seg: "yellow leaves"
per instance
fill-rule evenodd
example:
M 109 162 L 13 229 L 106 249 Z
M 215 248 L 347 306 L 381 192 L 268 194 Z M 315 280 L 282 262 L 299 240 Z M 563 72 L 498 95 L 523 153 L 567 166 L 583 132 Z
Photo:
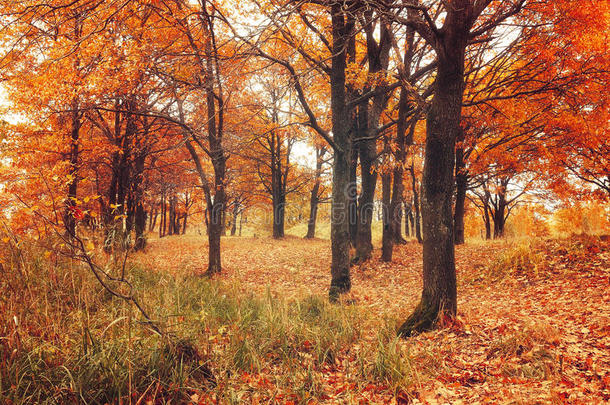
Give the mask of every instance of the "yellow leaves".
M 85 246 L 87 253 L 89 253 L 95 250 L 95 246 L 93 242 L 90 240 L 88 240 Z
M 4 243 L 9 243 L 10 239 L 9 237 L 3 237 L 2 240 Z

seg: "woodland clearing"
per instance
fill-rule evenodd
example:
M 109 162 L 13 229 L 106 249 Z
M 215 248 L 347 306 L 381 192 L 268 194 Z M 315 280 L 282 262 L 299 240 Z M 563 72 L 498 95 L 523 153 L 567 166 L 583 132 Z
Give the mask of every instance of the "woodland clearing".
M 210 280 L 201 276 L 206 263 L 203 237 L 186 235 L 151 240 L 147 251 L 130 256 L 127 268 L 138 297 L 154 319 L 167 326 L 168 331 L 193 345 L 198 363 L 189 367 L 183 353 L 176 365 L 169 361 L 164 342 L 137 322 L 137 315 L 121 301 L 110 298 L 92 286 L 91 276 L 75 265 L 70 274 L 47 264 L 32 265 L 25 270 L 27 278 L 47 271 L 48 286 L 31 280 L 23 295 L 7 294 L 2 300 L 2 381 L 0 397 L 5 404 L 27 400 L 47 401 L 72 402 L 84 401 L 103 403 L 117 396 L 133 403 L 370 403 L 604 403 L 610 396 L 610 291 L 610 244 L 595 237 L 471 243 L 456 248 L 460 310 L 455 321 L 405 340 L 395 337 L 396 324 L 416 305 L 421 289 L 421 246 L 414 241 L 398 247 L 394 263 L 386 264 L 375 258 L 368 264 L 353 269 L 353 290 L 340 304 L 329 304 L 324 297 L 328 278 L 329 240 L 317 239 L 305 242 L 298 238 L 223 238 L 224 272 Z M 216 378 L 212 385 L 196 371 L 202 363 L 211 369 Z M 63 283 L 71 286 L 62 292 L 56 286 Z

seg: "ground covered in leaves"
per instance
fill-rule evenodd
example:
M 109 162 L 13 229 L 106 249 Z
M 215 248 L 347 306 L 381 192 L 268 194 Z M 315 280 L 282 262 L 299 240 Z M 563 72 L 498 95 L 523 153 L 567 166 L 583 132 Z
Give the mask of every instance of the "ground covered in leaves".
M 393 339 L 390 335 L 397 324 L 407 316 L 417 303 L 421 289 L 421 245 L 412 242 L 397 248 L 393 264 L 384 264 L 377 259 L 353 269 L 353 290 L 343 305 L 350 306 L 357 323 L 354 336 L 338 344 L 330 362 L 310 363 L 311 379 L 320 387 L 308 398 L 275 385 L 281 378 L 271 361 L 225 383 L 243 384 L 248 401 L 355 403 L 604 403 L 610 399 L 610 245 L 597 238 L 575 238 L 559 240 L 467 244 L 457 248 L 459 316 L 455 323 L 405 340 Z M 244 295 L 269 296 L 298 301 L 311 296 L 324 298 L 329 284 L 330 249 L 328 241 L 290 238 L 284 240 L 228 238 L 223 242 L 225 272 L 218 279 L 233 285 Z M 148 251 L 136 259 L 145 267 L 180 277 L 197 276 L 205 269 L 205 250 L 199 237 L 176 237 L 152 242 Z M 373 362 L 378 371 L 368 374 L 356 371 L 362 353 L 377 345 Z M 193 399 L 216 398 L 217 393 L 199 393 Z M 307 356 L 308 346 L 306 342 L 300 350 Z
M 610 242 L 595 237 L 470 243 L 457 247 L 459 315 L 455 322 L 405 340 L 396 337 L 396 329 L 417 304 L 421 290 L 421 246 L 413 241 L 396 248 L 393 263 L 381 263 L 378 258 L 353 268 L 353 291 L 337 305 L 328 303 L 330 248 L 328 240 L 249 238 L 223 238 L 223 273 L 211 280 L 205 277 L 207 247 L 204 237 L 186 235 L 152 239 L 144 252 L 126 257 L 96 251 L 92 258 L 110 275 L 126 277 L 131 283 L 111 283 L 109 287 L 124 294 L 133 294 L 154 321 L 168 333 L 163 338 L 152 332 L 134 307 L 103 290 L 86 266 L 34 244 L 7 242 L 0 264 L 0 403 L 103 403 L 162 404 L 166 403 L 235 404 L 351 404 L 567 403 L 582 404 L 607 403 L 610 399 Z

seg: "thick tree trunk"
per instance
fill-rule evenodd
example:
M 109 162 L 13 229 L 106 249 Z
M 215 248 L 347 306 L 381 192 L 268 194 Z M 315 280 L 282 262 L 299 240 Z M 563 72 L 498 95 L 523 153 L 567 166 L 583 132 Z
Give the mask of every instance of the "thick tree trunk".
M 392 222 L 391 218 L 392 214 L 390 211 L 392 179 L 390 173 L 384 173 L 382 176 L 382 223 L 383 227 L 382 236 L 382 254 L 381 259 L 385 262 L 390 262 L 392 259 L 394 238 L 394 234 L 392 228 Z
M 499 198 L 498 206 L 493 214 L 492 218 L 494 225 L 494 231 L 493 235 L 494 239 L 498 239 L 503 237 L 504 233 L 506 213 L 506 199 L 504 195 L 505 194 L 501 194 Z
M 332 132 L 335 145 L 333 165 L 333 181 L 331 219 L 331 249 L 332 253 L 331 270 L 331 282 L 329 292 L 330 301 L 337 301 L 340 294 L 347 292 L 351 289 L 350 264 L 349 251 L 350 246 L 349 225 L 348 193 L 350 184 L 350 166 L 352 155 L 352 144 L 349 132 L 349 113 L 346 101 L 345 81 L 346 59 L 345 51 L 347 38 L 352 34 L 346 28 L 345 19 L 341 4 L 333 3 L 331 7 L 332 32 L 333 42 L 332 63 L 330 79 L 331 87 Z
M 456 139 L 459 134 L 464 81 L 464 58 L 466 39 L 460 32 L 450 32 L 438 56 L 439 61 L 433 100 L 428 113 L 424 168 L 422 182 L 422 213 L 424 234 L 423 255 L 423 288 L 421 300 L 414 312 L 399 329 L 400 336 L 408 336 L 415 332 L 423 331 L 433 326 L 438 317 L 453 317 L 457 310 L 457 300 L 452 206 L 454 183 L 453 177 Z
M 358 201 L 358 212 L 357 231 L 355 243 L 356 252 L 353 262 L 360 263 L 371 259 L 373 249 L 371 228 L 372 224 L 374 205 L 374 198 L 377 179 L 377 172 L 374 168 L 373 164 L 377 155 L 375 143 L 369 141 L 359 142 L 359 151 L 361 170 L 362 191 Z
M 278 239 L 284 237 L 285 229 L 285 196 L 279 189 L 274 196 L 272 200 L 273 212 L 273 238 Z

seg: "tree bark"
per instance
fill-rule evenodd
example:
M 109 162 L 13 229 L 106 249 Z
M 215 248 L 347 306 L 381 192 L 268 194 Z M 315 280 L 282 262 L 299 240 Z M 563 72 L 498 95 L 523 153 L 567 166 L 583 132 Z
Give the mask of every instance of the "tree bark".
M 279 191 L 273 197 L 272 201 L 273 211 L 273 238 L 276 239 L 283 238 L 285 235 L 285 195 Z
M 464 82 L 464 67 L 465 51 L 468 35 L 466 14 L 450 12 L 444 25 L 448 28 L 437 47 L 438 66 L 433 98 L 427 117 L 427 121 L 424 168 L 422 180 L 422 214 L 424 234 L 423 253 L 423 288 L 421 300 L 414 312 L 399 329 L 399 335 L 406 336 L 428 329 L 433 326 L 438 318 L 455 316 L 457 309 L 457 301 L 452 204 L 454 185 L 453 177 L 456 140 L 461 130 L 460 124 Z
M 389 262 L 392 260 L 394 239 L 394 235 L 392 227 L 392 222 L 390 209 L 391 201 L 391 197 L 392 177 L 390 173 L 384 173 L 382 176 L 382 223 L 383 227 L 382 236 L 382 254 L 381 259 L 385 262 Z
M 356 251 L 354 262 L 363 262 L 371 258 L 373 248 L 371 231 L 374 205 L 375 190 L 377 181 L 377 171 L 375 165 L 377 158 L 376 138 L 378 134 L 378 126 L 383 111 L 387 105 L 390 96 L 384 91 L 387 87 L 386 81 L 382 81 L 374 88 L 379 93 L 373 97 L 369 107 L 369 101 L 362 102 L 358 107 L 359 126 L 357 144 L 360 161 L 362 190 L 358 203 L 358 227 L 356 241 Z M 369 74 L 374 75 L 387 69 L 389 62 L 389 52 L 391 48 L 390 31 L 388 24 L 382 16 L 379 20 L 379 42 L 375 38 L 373 11 L 368 9 L 363 12 L 364 29 L 367 47 Z M 365 91 L 369 91 L 365 86 Z
M 496 207 L 492 217 L 494 225 L 494 231 L 493 235 L 494 239 L 498 239 L 504 236 L 505 221 L 506 215 L 506 210 L 507 206 L 505 193 L 500 192 L 498 196 L 498 203 Z
M 357 231 L 355 243 L 356 252 L 353 262 L 360 263 L 371 259 L 373 249 L 371 228 L 372 224 L 374 204 L 374 198 L 377 179 L 377 172 L 373 165 L 377 155 L 376 146 L 375 141 L 368 141 L 358 142 L 361 170 L 361 180 L 362 190 L 358 202 L 358 210 Z
M 331 73 L 330 78 L 331 90 L 332 131 L 335 147 L 333 165 L 333 180 L 331 218 L 331 249 L 332 253 L 331 270 L 331 282 L 329 292 L 330 301 L 337 301 L 340 295 L 349 291 L 351 286 L 349 248 L 350 248 L 348 210 L 348 192 L 350 184 L 350 166 L 352 154 L 352 144 L 349 132 L 349 113 L 346 101 L 346 92 L 345 88 L 346 76 L 346 56 L 345 52 L 347 39 L 351 35 L 351 31 L 345 23 L 345 18 L 341 4 L 334 2 L 331 7 L 332 35 L 333 40 L 332 44 Z

